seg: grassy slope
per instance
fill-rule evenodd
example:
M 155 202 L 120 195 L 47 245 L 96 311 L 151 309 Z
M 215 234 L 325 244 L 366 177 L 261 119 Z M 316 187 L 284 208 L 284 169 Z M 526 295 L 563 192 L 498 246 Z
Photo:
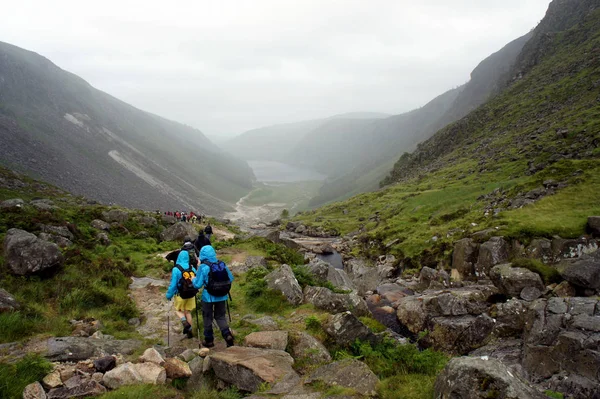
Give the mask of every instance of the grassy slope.
M 395 166 L 395 172 L 386 182 L 400 182 L 377 192 L 365 194 L 300 215 L 297 219 L 307 224 L 333 228 L 344 234 L 360 230 L 363 244 L 357 251 L 373 255 L 385 252 L 411 257 L 426 255 L 430 251 L 438 255 L 448 254 L 449 243 L 470 233 L 489 227 L 500 227 L 499 233 L 525 239 L 533 235 L 573 237 L 583 233 L 587 216 L 600 213 L 600 150 L 598 146 L 600 139 L 600 83 L 599 53 L 600 43 L 600 11 L 596 11 L 582 25 L 555 35 L 548 56 L 526 76 L 489 102 L 463 119 L 444 129 L 419 147 L 415 153 L 403 156 Z M 485 202 L 477 198 L 500 187 L 510 198 L 540 186 L 545 179 L 568 182 L 567 188 L 530 206 L 500 213 L 499 217 L 484 216 Z M 529 160 L 536 165 L 545 164 L 545 168 L 532 175 L 527 174 Z M 570 129 L 565 139 L 557 136 L 556 131 L 563 128 Z M 383 245 L 396 239 L 400 240 L 387 250 Z M 379 212 L 379 222 L 368 218 Z

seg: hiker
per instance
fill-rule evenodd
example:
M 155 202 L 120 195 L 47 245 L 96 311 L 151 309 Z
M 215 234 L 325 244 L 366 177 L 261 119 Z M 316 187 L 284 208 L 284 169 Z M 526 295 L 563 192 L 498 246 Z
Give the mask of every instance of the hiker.
M 208 239 L 210 240 L 210 238 L 213 233 L 212 227 L 211 227 L 210 223 L 208 223 L 204 230 L 204 232 Z
M 178 256 L 176 264 L 172 271 L 171 282 L 166 294 L 167 300 L 171 300 L 175 295 L 175 302 L 174 304 L 175 312 L 181 321 L 183 328 L 183 333 L 189 338 L 193 338 L 192 327 L 193 321 L 191 311 L 196 308 L 196 295 L 198 290 L 194 288 L 192 281 L 196 274 L 196 268 L 191 264 L 189 252 L 185 250 L 181 250 Z
M 185 236 L 183 245 L 181 249 L 173 251 L 166 255 L 165 258 L 167 260 L 174 263 L 174 267 L 176 266 L 178 257 L 181 251 L 187 251 L 189 256 L 190 251 L 194 251 L 193 259 L 191 256 L 190 259 L 190 263 L 196 268 L 198 264 L 198 257 L 197 259 L 198 250 L 196 250 L 195 245 L 192 241 L 191 236 Z
M 207 245 L 211 245 L 211 243 L 208 237 L 206 237 L 203 231 L 200 231 L 198 236 L 194 243 L 195 248 L 197 253 L 200 253 L 201 249 L 205 246 Z
M 201 345 L 209 348 L 214 346 L 213 318 L 215 320 L 228 347 L 234 346 L 234 338 L 228 324 L 226 317 L 226 302 L 229 296 L 229 289 L 234 279 L 232 274 L 224 262 L 218 260 L 214 248 L 209 245 L 205 245 L 200 251 L 200 259 L 201 263 L 198 269 L 198 273 L 193 282 L 194 287 L 198 289 L 204 288 L 201 297 L 201 306 L 203 319 L 204 333 L 204 340 Z

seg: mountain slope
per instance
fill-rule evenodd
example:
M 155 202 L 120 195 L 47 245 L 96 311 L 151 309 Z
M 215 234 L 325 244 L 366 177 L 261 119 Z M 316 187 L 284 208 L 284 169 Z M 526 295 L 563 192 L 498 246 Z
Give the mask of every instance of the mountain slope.
M 246 163 L 225 154 L 197 130 L 137 109 L 91 86 L 80 78 L 59 68 L 44 57 L 8 44 L 0 42 L 0 153 L 3 164 L 40 177 L 70 191 L 105 202 L 116 202 L 126 206 L 153 209 L 191 208 L 210 213 L 219 213 L 226 210 L 250 189 L 253 175 Z
M 332 204 L 297 217 L 305 224 L 336 230 L 342 234 L 358 231 L 358 248 L 366 255 L 389 253 L 405 258 L 408 266 L 434 259 L 446 261 L 451 243 L 476 231 L 492 228 L 499 234 L 526 242 L 533 237 L 576 237 L 583 234 L 588 215 L 600 214 L 600 104 L 600 1 L 553 1 L 548 13 L 518 57 L 507 86 L 501 93 L 462 119 L 441 130 L 419 146 L 415 152 L 401 156 L 384 184 L 393 184 L 377 192 L 360 195 L 344 202 Z M 499 80 L 498 87 L 508 82 Z

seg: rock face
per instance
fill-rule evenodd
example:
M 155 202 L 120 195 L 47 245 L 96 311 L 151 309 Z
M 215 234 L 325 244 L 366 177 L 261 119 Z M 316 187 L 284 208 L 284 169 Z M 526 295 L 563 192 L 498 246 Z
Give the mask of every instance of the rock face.
M 443 371 L 437 378 L 435 385 L 435 398 L 450 399 L 456 398 L 467 399 L 483 399 L 494 398 L 517 399 L 542 399 L 546 396 L 540 393 L 523 380 L 509 371 L 507 367 L 495 359 L 484 360 L 473 357 L 462 357 L 452 359 Z
M 306 379 L 305 383 L 321 382 L 330 387 L 337 386 L 345 388 L 349 388 L 355 390 L 358 394 L 369 397 L 376 396 L 376 387 L 379 380 L 366 364 L 354 359 L 347 359 L 323 366 L 316 370 Z
M 501 292 L 511 297 L 519 297 L 525 288 L 534 288 L 538 290 L 540 294 L 546 289 L 539 275 L 527 269 L 512 267 L 511 264 L 504 264 L 493 267 L 490 272 L 490 277 L 495 286 L 499 288 Z
M 509 244 L 501 237 L 492 237 L 491 239 L 480 246 L 477 262 L 475 266 L 475 274 L 478 276 L 488 276 L 490 269 L 496 265 L 507 262 L 509 258 Z
M 120 210 L 116 209 L 111 209 L 111 210 L 103 212 L 102 213 L 102 219 L 106 222 L 111 223 L 113 222 L 122 223 L 126 222 L 129 218 L 129 214 L 125 211 Z
M 160 237 L 161 241 L 182 241 L 187 236 L 192 237 L 190 238 L 195 239 L 198 234 L 193 224 L 190 223 L 178 222 L 164 230 L 164 231 L 160 233 Z
M 374 342 L 376 338 L 372 332 L 355 316 L 349 312 L 344 312 L 330 316 L 328 320 L 324 324 L 324 328 L 327 334 L 339 345 L 349 345 L 355 342 L 357 339 L 362 340 L 366 340 Z
M 288 343 L 288 331 L 264 331 L 262 332 L 255 332 L 250 334 L 245 337 L 244 342 L 244 346 L 267 349 L 273 349 L 278 350 L 285 351 Z
M 283 351 L 241 347 L 235 346 L 214 354 L 210 358 L 211 366 L 219 378 L 238 387 L 239 389 L 251 392 L 257 391 L 262 383 L 266 382 L 272 384 L 297 375 L 292 368 L 293 358 L 287 353 Z
M 579 287 L 595 290 L 600 290 L 600 250 L 595 252 L 592 256 L 585 256 L 575 261 L 561 273 L 562 277 L 569 282 Z
M 267 282 L 269 288 L 281 292 L 292 305 L 300 305 L 303 300 L 302 290 L 290 266 L 284 264 L 279 269 L 272 272 L 265 277 L 265 281 Z
M 19 303 L 15 300 L 13 296 L 8 293 L 8 292 L 1 288 L 0 289 L 0 313 L 9 311 L 13 311 L 19 309 L 20 307 Z
M 28 275 L 39 272 L 59 266 L 63 264 L 64 258 L 59 248 L 56 244 L 41 240 L 34 235 L 23 230 L 17 229 L 9 229 L 4 240 L 4 254 L 6 263 L 14 274 L 19 275 Z
M 356 294 L 352 293 L 348 294 L 337 294 L 324 287 L 320 287 L 306 286 L 304 290 L 304 302 L 313 304 L 316 308 L 324 310 L 330 313 L 338 313 L 346 311 L 350 311 L 357 316 L 362 316 L 371 315 L 366 302 Z

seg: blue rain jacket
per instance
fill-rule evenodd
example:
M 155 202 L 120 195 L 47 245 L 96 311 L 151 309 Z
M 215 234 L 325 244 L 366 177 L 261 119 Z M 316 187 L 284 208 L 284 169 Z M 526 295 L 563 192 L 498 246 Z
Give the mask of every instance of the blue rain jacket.
M 172 271 L 172 275 L 170 285 L 166 293 L 166 299 L 171 300 L 174 295 L 178 294 L 177 286 L 179 281 L 182 276 L 181 271 L 177 267 L 173 267 Z M 185 270 L 190 270 L 189 259 L 189 255 L 187 251 L 181 251 L 178 256 L 176 263 L 181 266 Z M 191 269 L 196 274 L 196 269 L 192 266 Z
M 200 289 L 206 286 L 208 282 L 208 278 L 210 270 L 209 266 L 205 264 L 200 264 L 196 278 L 192 281 L 195 288 Z M 199 258 L 201 262 L 205 260 L 211 263 L 216 263 L 217 261 L 216 253 L 213 247 L 209 245 L 205 245 L 200 251 L 200 256 Z M 203 290 L 201 300 L 208 303 L 226 301 L 229 296 L 214 296 L 208 293 L 207 290 Z M 226 268 L 230 281 L 233 282 L 234 278 L 227 265 Z

